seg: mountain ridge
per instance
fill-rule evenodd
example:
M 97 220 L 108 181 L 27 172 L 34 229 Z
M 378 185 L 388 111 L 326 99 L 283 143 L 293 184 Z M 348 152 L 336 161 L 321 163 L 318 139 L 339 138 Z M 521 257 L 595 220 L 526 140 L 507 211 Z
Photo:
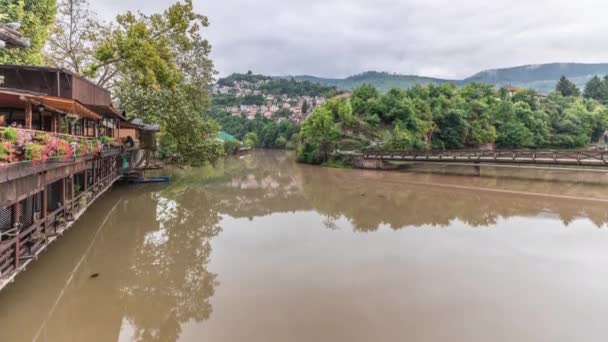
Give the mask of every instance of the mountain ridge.
M 554 90 L 555 85 L 562 75 L 566 76 L 582 90 L 587 82 L 594 76 L 603 76 L 608 74 L 608 63 L 557 63 L 534 64 L 483 70 L 463 79 L 446 79 L 414 75 L 406 75 L 394 73 L 374 71 L 368 71 L 344 78 L 327 78 L 309 75 L 280 76 L 276 78 L 292 78 L 302 81 L 307 81 L 335 86 L 343 90 L 350 90 L 363 84 L 371 84 L 386 92 L 391 88 L 409 88 L 416 85 L 453 83 L 459 86 L 475 82 L 482 82 L 500 86 L 511 85 L 526 88 L 531 88 L 543 93 L 548 93 Z

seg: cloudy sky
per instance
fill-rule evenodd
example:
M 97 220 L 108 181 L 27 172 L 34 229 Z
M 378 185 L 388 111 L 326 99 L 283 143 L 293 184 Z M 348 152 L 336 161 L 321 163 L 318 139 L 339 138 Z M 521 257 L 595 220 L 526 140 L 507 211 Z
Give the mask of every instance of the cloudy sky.
M 211 26 L 204 32 L 213 46 L 213 59 L 219 72 L 223 75 L 251 70 L 257 73 L 276 75 L 292 75 L 307 74 L 329 77 L 342 77 L 369 70 L 374 70 L 448 78 L 463 78 L 483 69 L 550 62 L 608 62 L 608 19 L 608 1 L 603 0 L 255 0 L 194 0 L 197 11 L 210 17 Z M 160 11 L 169 6 L 174 0 L 90 0 L 100 17 L 108 20 L 125 10 Z

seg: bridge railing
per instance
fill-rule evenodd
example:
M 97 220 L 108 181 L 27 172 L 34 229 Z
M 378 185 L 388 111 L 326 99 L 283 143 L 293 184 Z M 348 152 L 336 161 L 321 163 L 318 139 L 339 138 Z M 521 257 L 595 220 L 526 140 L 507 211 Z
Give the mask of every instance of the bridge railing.
M 484 162 L 505 163 L 557 164 L 566 165 L 577 165 L 608 166 L 608 151 L 594 150 L 438 150 L 418 151 L 410 150 L 406 151 L 402 150 L 367 150 L 362 152 L 363 158 L 372 159 L 414 161 L 443 162 L 467 162 L 480 163 Z

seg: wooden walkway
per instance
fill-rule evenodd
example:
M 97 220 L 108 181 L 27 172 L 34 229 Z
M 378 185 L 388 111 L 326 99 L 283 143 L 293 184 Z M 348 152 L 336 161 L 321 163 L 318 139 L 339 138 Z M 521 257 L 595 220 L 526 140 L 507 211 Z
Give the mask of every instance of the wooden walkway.
M 418 162 L 479 164 L 483 163 L 492 164 L 511 164 L 581 166 L 608 168 L 608 151 L 592 150 L 451 150 L 410 151 L 406 150 L 394 151 L 367 150 L 357 154 L 365 160 L 399 161 Z

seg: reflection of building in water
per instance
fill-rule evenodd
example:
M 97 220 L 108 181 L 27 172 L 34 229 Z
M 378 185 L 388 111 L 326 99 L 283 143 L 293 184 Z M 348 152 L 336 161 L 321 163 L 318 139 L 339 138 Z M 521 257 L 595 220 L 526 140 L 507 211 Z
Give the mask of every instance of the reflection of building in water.
M 134 195 L 133 188 L 116 190 L 110 195 L 118 205 L 112 210 L 107 206 L 94 208 L 88 221 L 101 223 L 106 214 L 108 221 L 94 242 L 94 248 L 75 255 L 84 255 L 83 263 L 76 268 L 76 260 L 59 269 L 54 269 L 55 274 L 49 276 L 45 292 L 27 291 L 35 296 L 19 303 L 21 312 L 38 312 L 38 317 L 23 318 L 23 327 L 10 327 L 0 321 L 3 327 L 0 340 L 32 340 L 38 332 L 38 340 L 117 341 L 121 334 L 129 334 L 132 341 L 177 341 L 180 335 L 182 325 L 189 321 L 200 322 L 208 319 L 212 311 L 210 301 L 217 283 L 216 275 L 207 270 L 211 249 L 210 240 L 219 233 L 219 216 L 213 212 L 204 194 L 194 194 L 192 190 L 176 193 L 152 193 L 142 188 Z M 35 274 L 26 273 L 20 287 L 7 289 L 2 301 L 17 297 L 12 291 L 26 290 L 27 286 L 35 286 L 25 278 Z M 65 287 L 65 282 L 75 268 L 74 279 Z M 80 232 L 86 228 L 82 225 L 73 229 Z M 47 298 L 50 292 L 60 297 Z M 124 200 L 119 198 L 122 194 L 129 197 Z M 88 234 L 85 240 L 89 241 L 92 234 Z M 65 253 L 57 248 L 56 253 Z M 90 279 L 94 273 L 99 276 Z M 23 336 L 32 333 L 28 339 Z

